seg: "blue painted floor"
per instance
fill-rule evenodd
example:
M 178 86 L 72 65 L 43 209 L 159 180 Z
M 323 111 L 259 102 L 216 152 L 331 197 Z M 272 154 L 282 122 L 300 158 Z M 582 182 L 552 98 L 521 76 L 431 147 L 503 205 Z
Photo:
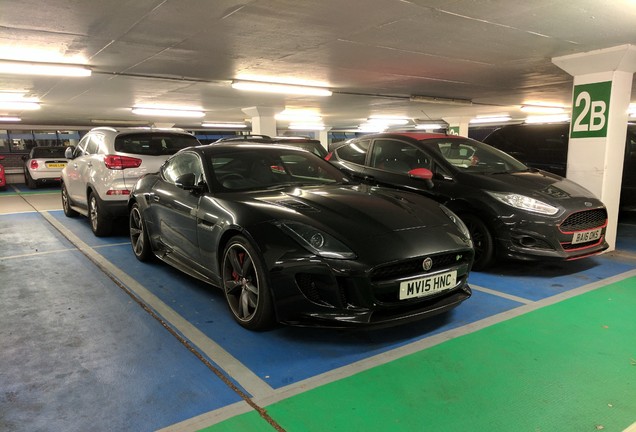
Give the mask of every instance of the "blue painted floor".
M 4 347 L 0 352 L 0 430 L 122 430 L 139 431 L 154 430 L 235 404 L 242 398 L 192 353 L 46 220 L 40 213 L 0 214 L 0 295 L 0 336 Z M 47 214 L 96 252 L 101 262 L 112 264 L 142 286 L 255 375 L 272 394 L 363 361 L 519 307 L 636 269 L 636 260 L 604 256 L 566 263 L 505 263 L 488 272 L 472 272 L 469 283 L 498 293 L 475 291 L 473 297 L 454 310 L 436 318 L 389 329 L 369 331 L 352 331 L 281 327 L 259 334 L 245 330 L 233 322 L 221 292 L 160 263 L 139 263 L 132 254 L 125 226 L 114 237 L 94 238 L 85 218 L 67 218 L 60 209 Z M 636 225 L 621 226 L 619 246 L 632 253 L 636 252 Z M 222 371 L 229 367 L 206 354 L 201 355 Z M 251 397 L 249 385 L 237 386 Z

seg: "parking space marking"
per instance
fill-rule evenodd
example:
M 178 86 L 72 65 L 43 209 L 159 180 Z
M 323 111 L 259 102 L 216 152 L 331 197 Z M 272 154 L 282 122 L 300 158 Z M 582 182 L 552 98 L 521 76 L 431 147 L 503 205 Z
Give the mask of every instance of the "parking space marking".
M 21 258 L 37 256 L 60 253 L 61 252 L 66 252 L 73 251 L 76 249 L 72 249 L 66 248 L 64 249 L 60 249 L 48 251 L 40 252 L 36 252 L 25 254 L 16 255 L 3 257 L 0 257 L 0 260 L 18 259 Z
M 509 294 L 494 290 L 469 283 L 471 289 L 479 291 L 504 298 L 517 302 L 524 304 L 529 304 L 534 303 L 534 300 L 531 300 L 517 296 Z
M 582 286 L 541 300 L 528 303 L 518 307 L 460 327 L 419 340 L 409 344 L 356 362 L 284 387 L 277 389 L 270 394 L 259 398 L 255 398 L 254 402 L 260 406 L 267 406 L 307 391 L 339 380 L 387 363 L 434 346 L 455 338 L 466 335 L 496 324 L 585 293 L 616 282 L 636 276 L 636 270 L 631 270 L 624 273 Z M 231 417 L 241 410 L 234 404 L 229 406 L 203 414 L 175 425 L 161 430 L 165 432 L 194 432 L 201 429 L 201 424 L 208 420 L 210 426 Z
M 151 308 L 210 359 L 222 369 L 229 377 L 235 381 L 254 398 L 265 397 L 273 392 L 273 388 L 235 358 L 219 345 L 194 326 L 130 276 L 108 261 L 74 234 L 47 212 L 41 212 L 42 216 L 92 261 L 96 265 L 109 275 L 117 279 L 138 298 Z

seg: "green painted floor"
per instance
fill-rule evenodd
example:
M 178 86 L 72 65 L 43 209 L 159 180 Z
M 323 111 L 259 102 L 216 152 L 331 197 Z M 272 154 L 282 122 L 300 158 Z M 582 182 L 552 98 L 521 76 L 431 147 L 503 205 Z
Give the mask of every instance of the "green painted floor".
M 636 422 L 636 278 L 632 277 L 446 342 L 394 361 L 264 407 L 266 413 L 263 417 L 256 411 L 234 417 L 205 429 L 206 432 L 271 431 L 410 431 L 569 432 L 594 431 L 621 432 Z

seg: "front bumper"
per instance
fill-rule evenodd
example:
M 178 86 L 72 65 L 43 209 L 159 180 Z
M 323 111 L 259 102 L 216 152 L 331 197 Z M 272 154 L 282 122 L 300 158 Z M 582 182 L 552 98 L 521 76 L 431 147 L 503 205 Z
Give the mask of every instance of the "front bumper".
M 498 218 L 496 222 L 496 239 L 498 247 L 497 252 L 500 256 L 510 258 L 522 260 L 543 260 L 547 259 L 562 260 L 574 260 L 596 255 L 606 250 L 609 246 L 605 239 L 608 220 L 605 208 L 599 207 L 594 209 L 575 211 L 567 213 L 561 217 L 554 219 L 540 217 L 532 218 L 523 217 L 518 215 Z M 599 236 L 589 241 L 574 244 L 576 234 L 599 230 Z
M 467 280 L 473 257 L 472 251 L 467 250 L 462 261 L 434 269 L 427 273 L 422 273 L 420 257 L 373 268 L 367 268 L 358 262 L 329 260 L 313 258 L 301 260 L 294 258 L 278 261 L 279 265 L 271 270 L 270 279 L 275 299 L 277 317 L 280 322 L 291 325 L 344 328 L 361 327 L 386 327 L 427 318 L 452 309 L 470 297 L 472 293 Z M 450 289 L 428 296 L 399 300 L 399 286 L 401 281 L 442 274 L 449 271 L 457 271 L 456 284 Z

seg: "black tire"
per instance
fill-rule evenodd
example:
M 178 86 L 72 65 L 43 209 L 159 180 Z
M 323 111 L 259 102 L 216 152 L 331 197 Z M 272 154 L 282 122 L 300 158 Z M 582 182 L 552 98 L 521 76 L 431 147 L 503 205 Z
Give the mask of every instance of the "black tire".
M 28 170 L 25 170 L 25 178 L 26 184 L 29 189 L 37 189 L 38 185 L 36 181 L 33 179 Z
M 94 192 L 90 192 L 88 198 L 88 208 L 90 225 L 94 235 L 100 237 L 109 235 L 112 230 L 112 222 L 104 212 L 102 211 L 98 197 Z
M 70 217 L 75 217 L 79 214 L 76 211 L 71 208 L 71 203 L 70 199 L 68 195 L 68 192 L 64 183 L 62 183 L 61 190 L 61 195 L 62 205 L 65 216 Z
M 470 233 L 473 242 L 475 253 L 475 259 L 472 269 L 477 271 L 486 269 L 494 263 L 495 259 L 494 242 L 492 234 L 484 222 L 476 216 L 471 214 L 464 214 L 460 217 L 466 225 Z
M 129 216 L 129 229 L 132 248 L 136 258 L 141 261 L 148 261 L 153 256 L 148 233 L 146 229 L 146 225 L 138 204 L 134 203 L 132 206 Z
M 267 273 L 261 256 L 244 236 L 235 236 L 230 239 L 224 250 L 222 262 L 222 272 L 223 288 L 229 308 L 237 322 L 245 328 L 252 330 L 263 330 L 271 327 L 274 322 L 274 314 L 272 298 L 267 279 Z

